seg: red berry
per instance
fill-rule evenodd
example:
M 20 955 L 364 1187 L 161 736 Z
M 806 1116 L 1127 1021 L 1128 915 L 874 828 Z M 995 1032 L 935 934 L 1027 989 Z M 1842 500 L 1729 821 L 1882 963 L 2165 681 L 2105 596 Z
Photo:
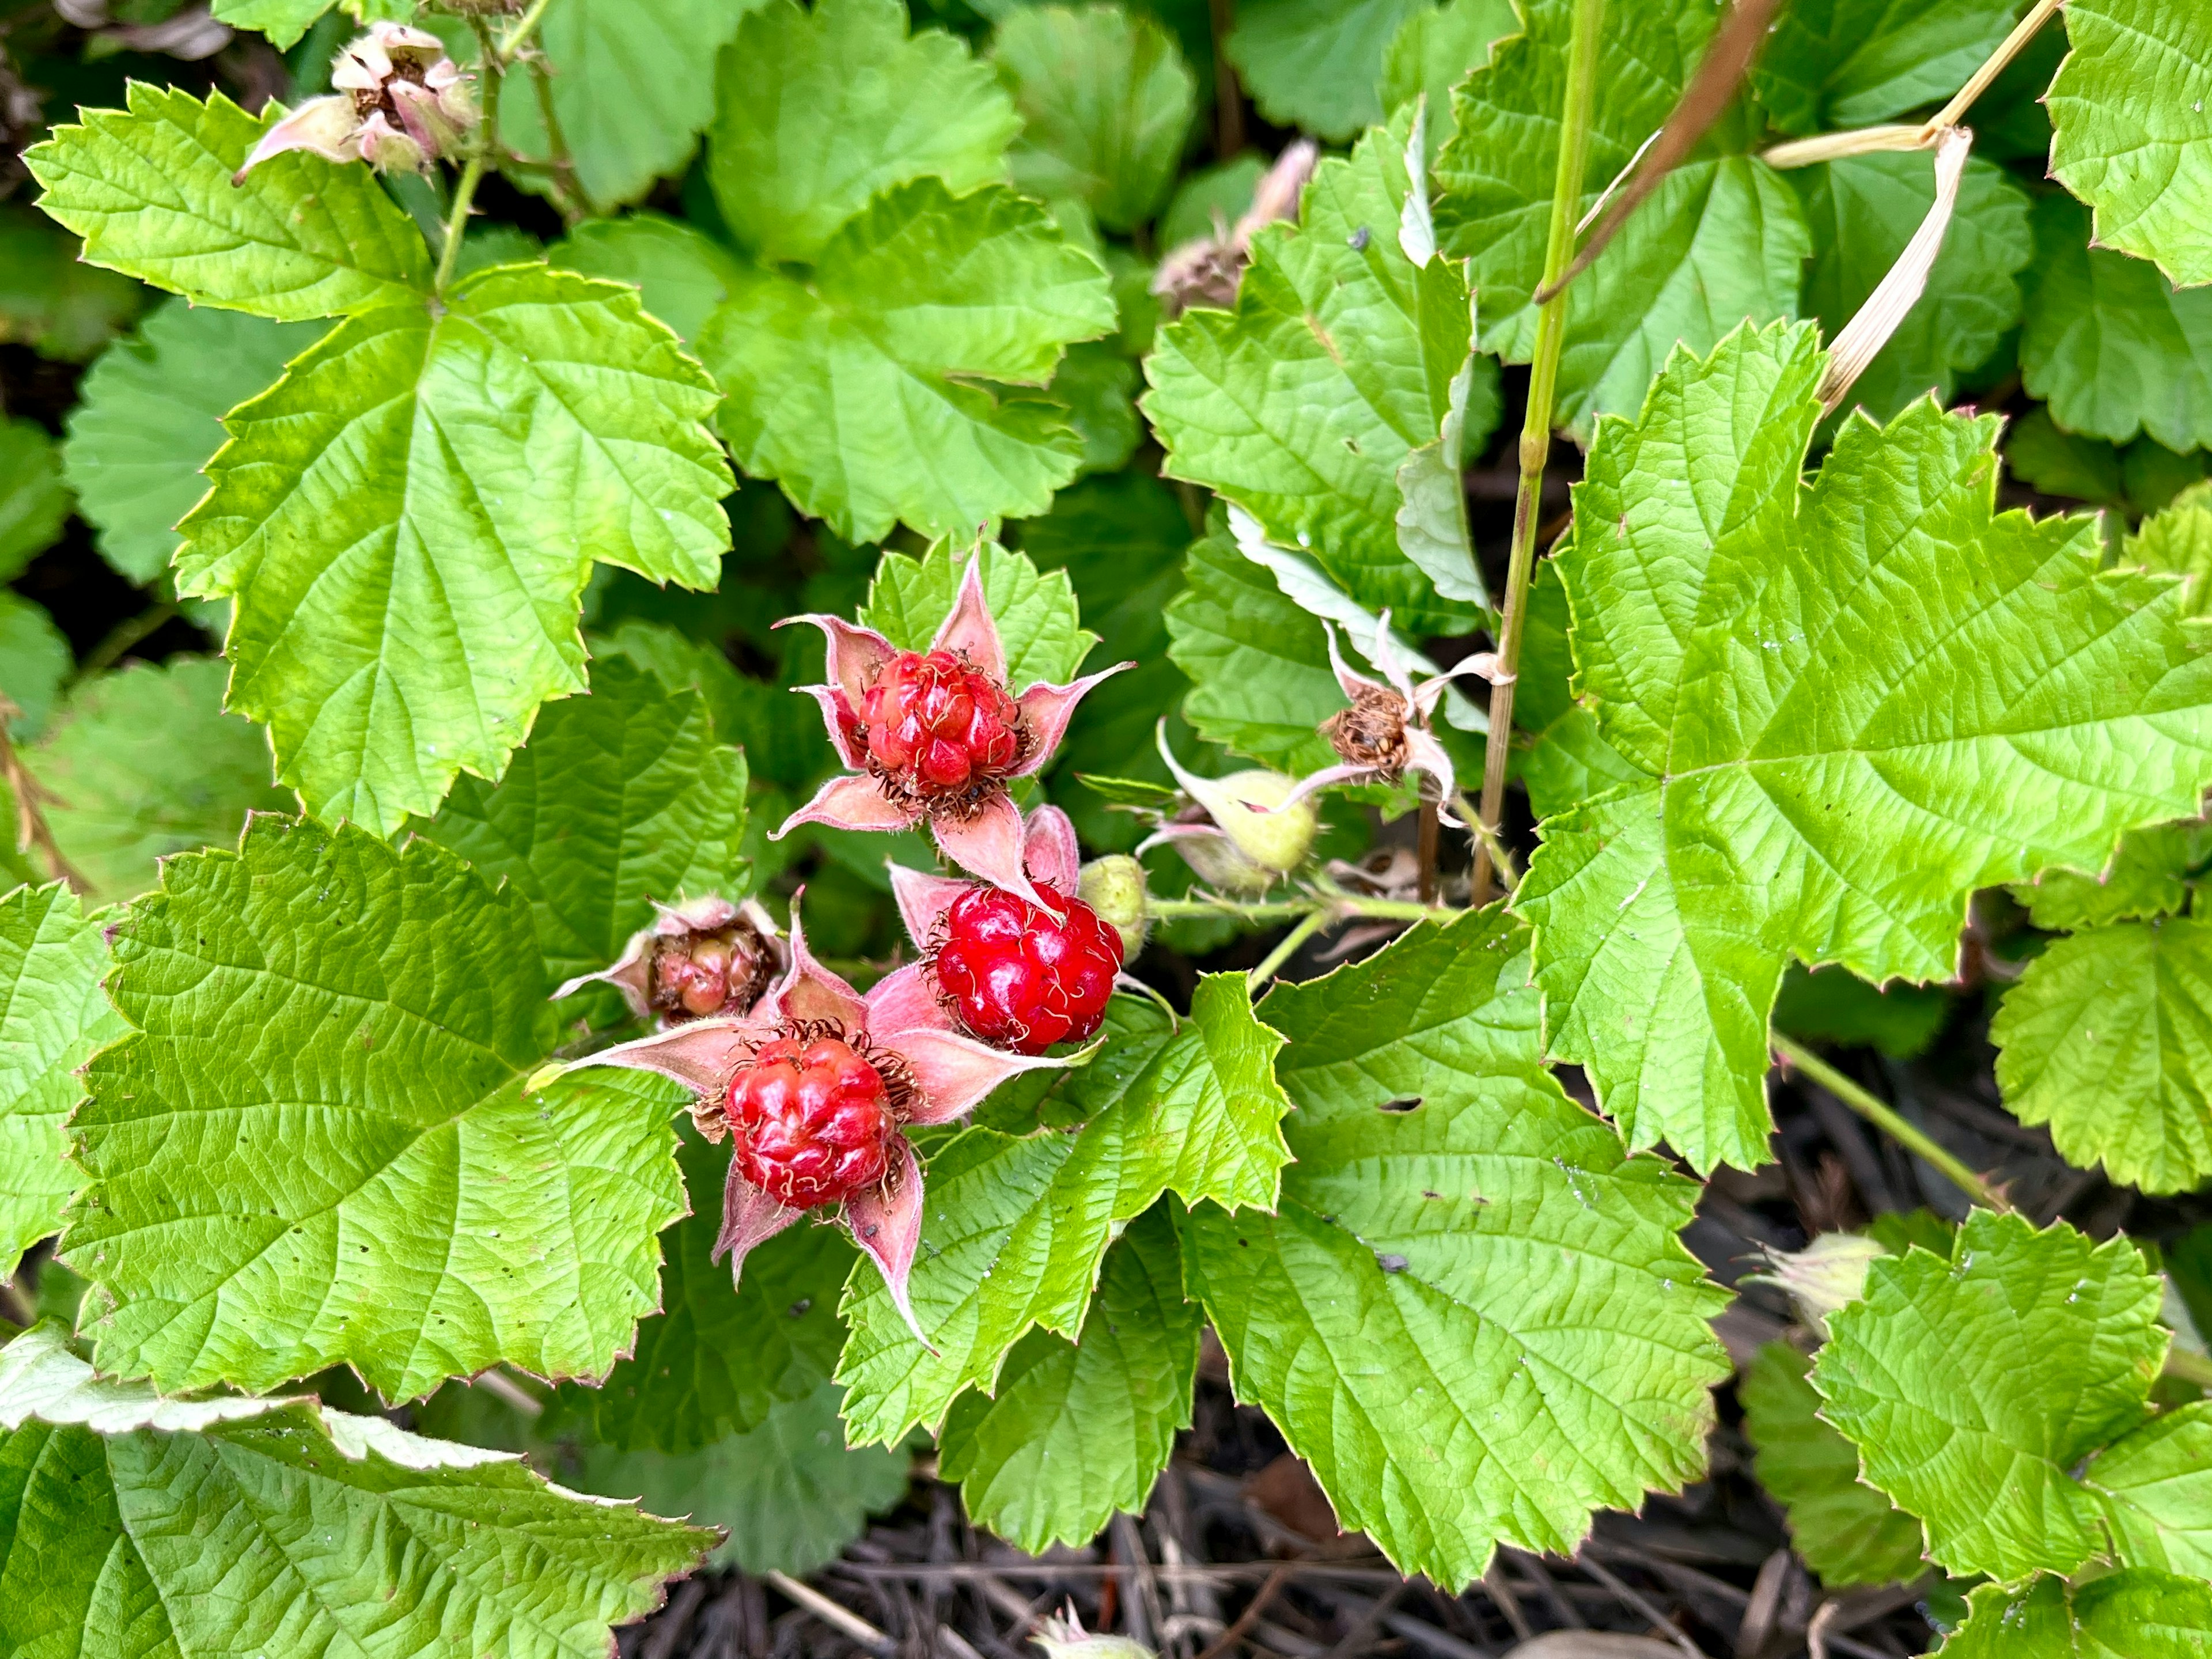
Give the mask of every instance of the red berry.
M 726 1109 L 733 1134 L 735 1157 L 745 1179 L 787 1207 L 802 1210 L 844 1200 L 883 1179 L 898 1130 L 885 1081 L 878 1068 L 848 1043 L 834 1036 L 772 1040 L 732 1079 Z
M 926 804 L 972 799 L 989 785 L 1008 775 L 1024 760 L 1028 744 L 1018 706 L 1004 685 L 953 652 L 939 649 L 927 653 L 899 652 L 884 665 L 864 696 L 853 724 L 852 740 L 865 750 L 870 771 Z
M 1089 905 L 1038 882 L 1037 888 L 1066 907 L 1064 921 L 1000 888 L 972 886 L 946 908 L 942 939 L 932 959 L 936 981 L 968 1030 L 981 1040 L 1029 1054 L 1038 1054 L 1056 1042 L 1088 1038 L 1101 1025 L 1125 951 L 1121 939 Z

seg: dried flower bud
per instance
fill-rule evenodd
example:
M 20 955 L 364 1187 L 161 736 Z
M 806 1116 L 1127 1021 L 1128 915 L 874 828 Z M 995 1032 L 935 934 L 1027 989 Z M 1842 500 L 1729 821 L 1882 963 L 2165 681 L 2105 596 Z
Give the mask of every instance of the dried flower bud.
M 1826 1337 L 1828 1316 L 1863 1297 L 1868 1268 L 1872 1261 L 1887 1253 L 1877 1242 L 1859 1235 L 1838 1232 L 1816 1236 L 1802 1251 L 1794 1253 L 1769 1249 L 1761 1252 L 1770 1271 L 1746 1277 L 1744 1282 L 1775 1285 L 1790 1295 L 1802 1320 Z
M 287 151 L 307 149 L 337 163 L 361 160 L 380 171 L 422 171 L 453 149 L 480 119 L 467 75 L 447 57 L 439 36 L 397 23 L 380 23 L 342 50 L 332 62 L 332 94 L 307 100 L 269 130 L 233 179 L 237 184 L 261 161 Z
M 1150 925 L 1146 872 L 1137 860 L 1126 854 L 1110 854 L 1081 866 L 1077 896 L 1121 936 L 1126 960 L 1134 957 L 1143 946 Z

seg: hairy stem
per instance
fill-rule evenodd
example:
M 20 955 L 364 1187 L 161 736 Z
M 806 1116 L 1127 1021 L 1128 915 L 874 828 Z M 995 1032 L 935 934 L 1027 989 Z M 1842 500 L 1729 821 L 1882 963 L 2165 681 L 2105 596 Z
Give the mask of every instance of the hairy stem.
M 1492 872 L 1489 846 L 1500 823 L 1511 739 L 1514 697 L 1534 556 L 1542 478 L 1548 460 L 1558 369 L 1565 331 L 1566 298 L 1559 283 L 1573 256 L 1576 222 L 1589 154 L 1597 64 L 1606 0 L 1576 0 L 1543 282 L 1551 296 L 1540 309 L 1526 415 L 1519 444 L 1520 468 L 1506 593 L 1498 641 L 1498 671 L 1493 681 L 1479 822 L 1491 832 L 1478 842 L 1473 875 L 1473 899 L 1478 906 L 1491 897 Z
M 527 64 L 547 137 L 548 163 L 552 175 L 549 184 L 550 198 L 565 222 L 572 226 L 592 211 L 590 200 L 581 188 L 554 100 L 550 70 L 541 56 L 533 56 Z
M 1768 1041 L 1776 1054 L 1823 1087 L 1847 1106 L 1939 1170 L 1976 1202 L 1993 1210 L 2008 1212 L 2013 1207 L 2002 1194 L 1954 1154 L 1876 1096 L 1802 1046 L 1779 1033 L 1772 1031 Z
M 434 291 L 442 296 L 456 275 L 473 198 L 497 146 L 500 96 L 508 58 L 493 45 L 489 30 L 479 21 L 477 26 L 483 83 L 483 116 L 476 129 L 472 146 L 454 191 L 446 221 L 445 233 L 434 281 Z M 547 0 L 542 0 L 522 21 L 532 27 Z
M 501 70 L 512 63 L 539 26 L 550 3 L 550 0 L 535 0 L 495 50 Z
M 1263 988 L 1306 941 L 1334 920 L 1330 912 L 1316 909 L 1300 920 L 1249 974 L 1250 991 L 1255 994 Z
M 1487 853 L 1498 879 L 1509 890 L 1517 885 L 1520 877 L 1517 866 L 1510 852 L 1493 829 L 1483 822 L 1477 808 L 1462 792 L 1454 795 L 1454 806 L 1474 837 Z

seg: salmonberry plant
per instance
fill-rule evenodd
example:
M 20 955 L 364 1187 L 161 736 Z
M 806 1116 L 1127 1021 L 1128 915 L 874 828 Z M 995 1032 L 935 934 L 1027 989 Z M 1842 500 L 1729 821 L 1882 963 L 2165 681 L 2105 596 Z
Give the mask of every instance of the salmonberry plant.
M 1190 1417 L 1202 1348 L 1390 1562 L 1456 1590 L 1505 1546 L 1573 1554 L 1596 1517 L 1705 1479 L 1724 1417 L 1825 1588 L 1918 1583 L 1954 1659 L 2212 1654 L 2212 938 L 2192 908 L 2212 860 L 2212 7 L 2185 0 L 1128 0 L 1075 6 L 890 0 L 0 0 L 0 757 L 20 830 L 0 935 L 0 1655 L 587 1655 L 708 1565 L 805 1572 L 837 1555 L 928 1449 L 977 1525 L 1036 1551 L 1141 1508 Z M 1777 1161 L 1778 1074 L 1918 1186 L 1880 1215 L 1819 1202 L 1755 1263 L 1692 1253 L 1692 1218 Z M 1997 1125 L 2086 1172 L 2058 1197 L 2017 1190 L 1945 1137 L 1895 1060 L 1935 1051 Z

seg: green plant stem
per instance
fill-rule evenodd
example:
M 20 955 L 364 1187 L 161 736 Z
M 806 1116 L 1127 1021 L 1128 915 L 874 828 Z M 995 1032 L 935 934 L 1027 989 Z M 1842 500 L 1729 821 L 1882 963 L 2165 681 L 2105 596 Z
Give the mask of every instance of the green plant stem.
M 573 225 L 592 210 L 589 198 L 581 189 L 555 103 L 550 71 L 541 56 L 533 55 L 527 65 L 547 137 L 550 194 L 555 206 L 567 223 Z
M 117 624 L 84 658 L 70 678 L 72 684 L 87 679 L 112 665 L 128 651 L 179 614 L 179 606 L 173 601 L 162 601 Z
M 2163 1368 L 2166 1374 L 2203 1389 L 2212 1390 L 2212 1357 L 2178 1348 L 2169 1349 Z
M 1455 793 L 1453 805 L 1471 833 L 1487 852 L 1498 878 L 1508 889 L 1516 886 L 1520 877 L 1516 861 L 1495 830 L 1483 822 L 1477 808 L 1462 793 Z
M 1995 1188 L 1953 1153 L 1870 1091 L 1793 1040 L 1776 1032 L 1770 1034 L 1770 1044 L 1776 1054 L 1935 1168 L 1979 1204 L 1996 1211 L 2009 1212 L 2014 1206 Z
M 1329 912 L 1316 909 L 1300 920 L 1249 974 L 1250 991 L 1256 994 L 1304 943 L 1333 920 Z
M 1149 898 L 1147 913 L 1157 921 L 1221 917 L 1255 922 L 1295 921 L 1317 913 L 1330 920 L 1356 919 L 1448 921 L 1463 913 L 1455 907 L 1325 893 L 1283 901 L 1241 902 L 1225 898 L 1177 899 Z
M 483 76 L 482 117 L 475 131 L 473 144 L 452 198 L 434 283 L 434 292 L 442 296 L 456 274 L 474 197 L 497 146 L 500 96 L 507 62 L 500 52 L 493 48 L 488 31 L 479 23 L 480 63 Z M 535 9 L 542 13 L 543 3 Z
M 512 63 L 539 26 L 550 3 L 550 0 L 535 0 L 497 48 L 497 54 L 501 69 Z
M 1597 66 L 1606 0 L 1575 0 L 1543 283 L 1552 295 L 1540 309 L 1525 419 L 1519 443 L 1520 471 L 1505 598 L 1498 640 L 1498 673 L 1493 682 L 1479 821 L 1490 833 L 1478 838 L 1472 883 L 1474 904 L 1487 902 L 1493 885 L 1491 846 L 1501 819 L 1510 745 L 1515 691 L 1534 557 L 1542 480 L 1549 453 L 1559 365 L 1564 338 L 1567 297 L 1559 283 L 1572 258 L 1582 187 L 1588 164 Z

